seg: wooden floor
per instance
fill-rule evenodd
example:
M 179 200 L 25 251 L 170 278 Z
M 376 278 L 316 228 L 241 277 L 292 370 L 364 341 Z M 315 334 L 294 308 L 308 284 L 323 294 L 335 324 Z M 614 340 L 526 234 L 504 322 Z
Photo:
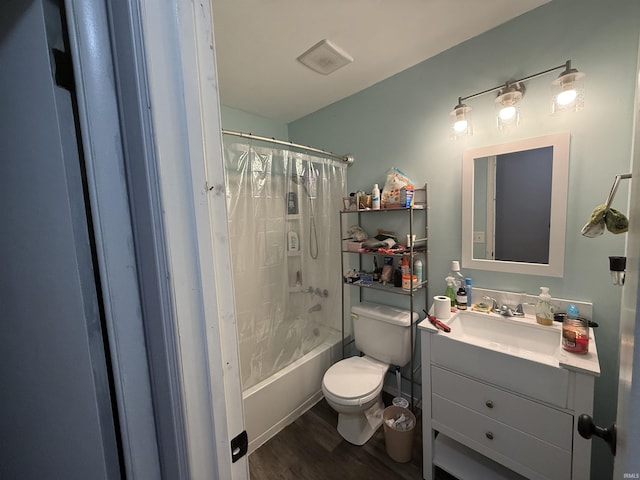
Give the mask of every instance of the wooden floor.
M 397 463 L 388 456 L 385 449 L 384 430 L 382 426 L 364 446 L 352 445 L 342 438 L 337 431 L 337 414 L 323 399 L 310 410 L 254 452 L 249 457 L 250 474 L 251 480 L 416 480 L 422 479 L 422 442 L 420 410 L 416 411 L 417 425 L 414 438 L 412 460 L 407 463 Z M 440 470 L 437 474 L 437 480 L 456 480 Z

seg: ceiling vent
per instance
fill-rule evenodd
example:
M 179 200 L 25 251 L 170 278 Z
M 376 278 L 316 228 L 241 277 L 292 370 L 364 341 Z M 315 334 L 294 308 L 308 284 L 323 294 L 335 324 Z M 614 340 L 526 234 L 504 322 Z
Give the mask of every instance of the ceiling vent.
M 352 57 L 341 49 L 326 39 L 323 39 L 298 57 L 297 60 L 309 68 L 321 74 L 327 75 L 354 61 Z

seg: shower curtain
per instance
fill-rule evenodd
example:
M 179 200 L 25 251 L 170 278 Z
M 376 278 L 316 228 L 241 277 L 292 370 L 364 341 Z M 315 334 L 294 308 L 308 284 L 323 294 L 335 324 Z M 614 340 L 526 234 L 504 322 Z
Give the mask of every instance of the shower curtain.
M 242 381 L 244 390 L 257 384 L 301 357 L 325 341 L 332 329 L 339 330 L 341 322 L 339 213 L 346 186 L 346 166 L 340 162 L 318 156 L 230 141 L 225 139 L 226 190 Z

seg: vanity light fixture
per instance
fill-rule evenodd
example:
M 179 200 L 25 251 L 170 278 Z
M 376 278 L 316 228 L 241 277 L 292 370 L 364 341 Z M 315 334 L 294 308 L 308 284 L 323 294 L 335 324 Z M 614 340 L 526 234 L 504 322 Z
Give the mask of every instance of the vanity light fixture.
M 517 80 L 511 80 L 501 85 L 470 95 L 458 98 L 458 103 L 450 113 L 451 123 L 451 137 L 456 138 L 473 134 L 469 115 L 471 108 L 462 102 L 490 93 L 498 93 L 495 101 L 497 122 L 497 129 L 502 130 L 518 125 L 520 121 L 519 104 L 525 93 L 525 82 L 561 69 L 565 70 L 551 83 L 554 90 L 552 101 L 552 113 L 563 111 L 577 111 L 582 110 L 584 103 L 584 94 L 583 81 L 585 74 L 571 67 L 571 59 L 563 64 Z
M 523 84 L 519 83 L 513 83 L 507 82 L 504 87 L 499 90 L 498 95 L 495 101 L 497 126 L 499 130 L 504 130 L 511 127 L 519 125 L 520 121 L 519 102 L 523 98 L 525 89 Z
M 455 138 L 473 134 L 473 127 L 471 119 L 471 108 L 462 103 L 462 99 L 460 98 L 458 103 L 450 113 L 452 119 L 451 126 L 451 136 Z
M 579 111 L 583 109 L 584 105 L 584 80 L 585 74 L 571 67 L 571 60 L 566 62 L 565 70 L 552 83 L 553 94 L 552 95 L 552 113 L 563 111 Z

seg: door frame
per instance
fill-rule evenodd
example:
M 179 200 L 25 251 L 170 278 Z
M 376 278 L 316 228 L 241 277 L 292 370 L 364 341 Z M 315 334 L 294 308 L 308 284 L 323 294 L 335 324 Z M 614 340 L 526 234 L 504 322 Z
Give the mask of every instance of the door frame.
M 176 0 L 165 2 L 138 0 L 107 2 L 96 0 L 65 0 L 88 176 L 91 212 L 94 218 L 100 276 L 104 296 L 127 478 L 205 478 L 238 479 L 249 478 L 246 456 L 232 463 L 230 440 L 244 430 L 241 390 L 226 217 L 219 108 L 213 46 L 213 22 L 210 4 Z

